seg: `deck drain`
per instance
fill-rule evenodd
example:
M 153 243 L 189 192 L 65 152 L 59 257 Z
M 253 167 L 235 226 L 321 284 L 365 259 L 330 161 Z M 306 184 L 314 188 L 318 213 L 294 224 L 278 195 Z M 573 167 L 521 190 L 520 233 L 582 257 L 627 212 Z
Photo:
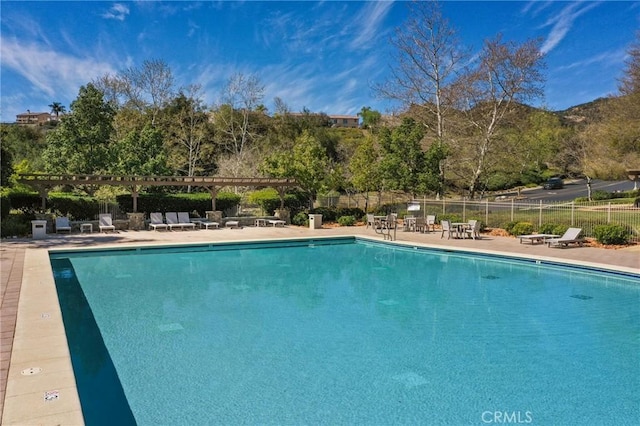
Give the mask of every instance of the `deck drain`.
M 54 401 L 59 399 L 59 391 L 57 390 L 50 390 L 52 391 L 48 391 L 44 392 L 44 401 L 47 402 Z
M 594 298 L 591 296 L 579 294 L 573 294 L 575 295 L 571 295 L 570 297 L 582 300 L 588 300 Z
M 32 367 L 22 370 L 21 373 L 22 375 L 29 376 L 37 374 L 41 372 L 42 370 L 41 368 L 37 367 Z
M 42 313 L 41 316 L 42 319 L 48 319 L 50 318 L 50 314 L 45 312 L 46 313 Z
M 499 279 L 500 277 L 493 275 L 485 275 L 487 276 L 482 276 L 483 279 L 487 279 L 492 280 Z

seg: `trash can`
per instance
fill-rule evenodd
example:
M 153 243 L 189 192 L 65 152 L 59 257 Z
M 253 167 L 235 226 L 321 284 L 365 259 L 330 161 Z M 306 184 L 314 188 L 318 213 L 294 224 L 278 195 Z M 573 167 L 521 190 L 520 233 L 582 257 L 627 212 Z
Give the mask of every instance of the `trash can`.
M 309 228 L 312 229 L 318 229 L 322 228 L 322 215 L 320 214 L 309 214 Z
M 32 225 L 32 238 L 37 239 L 42 238 L 46 238 L 46 233 L 47 221 L 45 220 L 33 220 L 31 221 Z

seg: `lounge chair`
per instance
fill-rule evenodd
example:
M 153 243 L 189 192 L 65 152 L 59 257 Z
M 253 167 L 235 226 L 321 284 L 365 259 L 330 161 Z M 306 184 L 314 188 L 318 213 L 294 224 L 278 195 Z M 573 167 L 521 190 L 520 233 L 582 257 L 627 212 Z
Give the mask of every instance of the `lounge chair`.
M 191 228 L 195 229 L 197 225 L 193 222 L 191 220 L 188 212 L 178 212 L 177 214 L 178 222 L 187 228 Z
M 115 232 L 115 227 L 112 222 L 112 218 L 110 214 L 100 214 L 99 217 L 99 228 L 100 232 L 104 232 L 111 231 Z
M 552 245 L 566 247 L 570 244 L 577 244 L 581 247 L 584 242 L 584 238 L 580 237 L 582 230 L 581 228 L 569 228 L 562 236 L 558 238 L 554 238 L 546 240 L 548 247 L 551 247 Z
M 268 220 L 268 224 L 272 225 L 274 227 L 281 226 L 279 227 L 284 227 L 286 224 L 287 223 L 283 220 Z
M 173 230 L 175 228 L 180 228 L 182 231 L 186 228 L 191 228 L 195 229 L 195 224 L 189 221 L 185 222 L 179 219 L 178 213 L 174 212 L 166 212 L 165 214 L 166 222 L 168 226 L 169 230 Z M 180 213 L 183 219 L 184 221 L 184 213 Z M 188 216 L 188 212 L 187 215 Z
M 164 224 L 162 214 L 163 213 L 157 212 L 153 213 L 150 213 L 150 218 L 149 229 L 152 230 L 156 230 L 161 229 L 168 230 L 168 226 L 165 222 Z
M 69 221 L 67 217 L 56 217 L 55 222 L 55 227 L 56 233 L 59 233 L 65 231 L 69 233 L 71 232 L 71 227 Z
M 521 245 L 523 241 L 529 241 L 533 245 L 539 243 L 544 243 L 548 240 L 555 238 L 559 238 L 559 235 L 551 234 L 529 234 L 525 235 L 518 235 Z
M 236 228 L 241 229 L 240 222 L 237 220 L 229 220 L 225 222 L 225 227 L 230 228 Z
M 444 234 L 447 233 L 448 237 L 448 239 L 450 239 L 452 234 L 456 232 L 451 226 L 451 222 L 448 220 L 442 220 L 441 223 L 442 232 L 441 234 L 441 238 L 443 238 Z

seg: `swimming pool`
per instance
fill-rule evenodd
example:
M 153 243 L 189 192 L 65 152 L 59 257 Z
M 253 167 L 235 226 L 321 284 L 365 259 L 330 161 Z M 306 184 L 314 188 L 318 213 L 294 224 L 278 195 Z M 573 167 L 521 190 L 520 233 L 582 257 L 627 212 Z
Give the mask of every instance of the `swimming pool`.
M 393 424 L 476 424 L 516 422 L 546 424 L 633 424 L 640 414 L 640 280 L 635 277 L 486 256 L 422 249 L 345 238 L 333 239 L 95 251 L 52 253 L 51 259 L 86 424 Z

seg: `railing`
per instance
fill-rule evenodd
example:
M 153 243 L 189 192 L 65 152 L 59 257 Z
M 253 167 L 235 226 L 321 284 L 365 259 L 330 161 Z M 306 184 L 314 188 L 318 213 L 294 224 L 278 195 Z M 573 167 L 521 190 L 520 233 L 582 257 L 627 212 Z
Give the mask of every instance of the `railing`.
M 593 236 L 593 230 L 597 225 L 608 224 L 619 224 L 631 230 L 631 242 L 640 242 L 640 209 L 630 204 L 616 204 L 609 201 L 593 202 L 560 202 L 552 203 L 539 201 L 535 202 L 517 201 L 513 200 L 501 202 L 479 201 L 425 200 L 412 202 L 420 205 L 420 211 L 412 212 L 417 216 L 433 214 L 437 215 L 458 215 L 463 222 L 472 219 L 479 219 L 488 227 L 500 227 L 509 222 L 529 222 L 537 227 L 549 223 L 582 228 L 585 236 Z

